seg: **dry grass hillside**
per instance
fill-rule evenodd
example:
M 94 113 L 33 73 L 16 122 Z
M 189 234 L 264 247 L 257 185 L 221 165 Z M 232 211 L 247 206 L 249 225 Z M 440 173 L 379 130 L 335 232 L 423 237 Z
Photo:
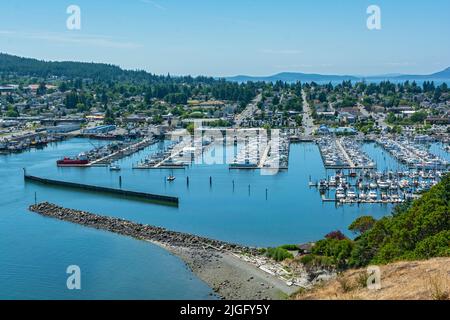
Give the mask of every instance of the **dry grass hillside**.
M 294 299 L 303 300 L 327 300 L 331 299 L 348 300 L 353 299 L 364 300 L 450 300 L 450 258 L 436 258 L 425 261 L 401 262 L 381 266 L 381 290 L 369 290 L 366 285 L 367 277 L 365 269 L 347 271 L 340 275 L 335 279 L 329 281 L 318 285 L 313 289 L 301 292 L 293 296 Z

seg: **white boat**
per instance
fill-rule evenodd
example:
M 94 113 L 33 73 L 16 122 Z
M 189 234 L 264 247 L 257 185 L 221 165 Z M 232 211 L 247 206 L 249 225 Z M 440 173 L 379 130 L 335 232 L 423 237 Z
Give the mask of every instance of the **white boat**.
M 383 189 L 388 189 L 390 185 L 391 184 L 387 181 L 383 181 L 379 180 L 377 183 L 380 188 Z
M 167 176 L 167 181 L 171 182 L 174 181 L 175 181 L 176 177 L 172 175 L 171 174 L 168 178 Z
M 329 184 L 330 187 L 335 187 L 336 185 L 336 180 L 335 176 L 331 176 L 333 177 L 330 177 Z
M 350 199 L 355 199 L 356 197 L 356 193 L 353 191 L 348 191 L 347 193 L 347 197 Z
M 120 166 L 111 166 L 110 169 L 110 171 L 121 171 L 121 170 Z
M 376 200 L 378 197 L 377 193 L 374 191 L 370 191 L 369 194 L 369 198 L 373 200 Z
M 336 193 L 336 197 L 339 201 L 340 200 L 345 198 L 345 194 L 342 192 L 338 192 Z
M 409 181 L 405 179 L 404 179 L 400 181 L 400 188 L 403 189 L 409 187 Z

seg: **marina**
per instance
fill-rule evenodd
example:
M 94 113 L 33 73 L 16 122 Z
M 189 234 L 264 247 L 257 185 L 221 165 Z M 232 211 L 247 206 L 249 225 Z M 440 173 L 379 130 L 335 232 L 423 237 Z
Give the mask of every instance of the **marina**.
M 309 186 L 318 189 L 322 196 L 322 201 L 327 202 L 334 202 L 343 204 L 366 203 L 372 204 L 379 203 L 401 203 L 407 200 L 420 197 L 420 194 L 428 190 L 439 182 L 445 172 L 437 171 L 411 171 L 395 172 L 391 171 L 387 172 L 363 171 L 356 175 L 346 175 L 339 171 L 335 174 L 318 182 L 310 182 Z
M 240 145 L 239 151 L 229 166 L 229 169 L 236 170 L 247 170 L 264 169 L 287 170 L 289 165 L 289 159 L 290 141 L 287 135 L 281 133 L 280 136 L 267 138 L 267 135 L 245 136 L 244 140 Z
M 201 156 L 203 152 L 206 152 L 207 148 L 211 146 L 211 141 L 202 139 L 192 140 L 186 137 L 184 137 L 177 142 L 171 141 L 164 149 L 145 158 L 133 166 L 133 169 L 139 170 L 154 169 L 184 169 L 193 163 L 197 157 Z
M 157 141 L 153 138 L 146 138 L 135 142 L 123 142 L 121 141 L 113 142 L 109 144 L 101 146 L 94 146 L 95 148 L 87 152 L 82 152 L 76 158 L 65 157 L 57 162 L 57 167 L 104 167 L 111 166 L 113 169 L 118 167 L 112 164 L 139 151 L 141 151 Z
M 329 202 L 339 204 L 393 204 L 402 203 L 408 200 L 418 198 L 423 193 L 438 183 L 447 171 L 446 161 L 437 157 L 423 147 L 404 141 L 400 142 L 386 139 L 379 139 L 374 147 L 381 145 L 397 162 L 393 167 L 393 163 L 385 167 L 378 167 L 375 161 L 371 159 L 359 142 L 346 138 L 337 139 L 331 138 L 322 138 L 317 142 L 327 173 L 326 177 L 319 180 L 313 180 L 310 175 L 308 186 L 317 189 L 321 195 L 322 202 Z
M 424 146 L 410 141 L 406 139 L 386 139 L 382 138 L 377 140 L 377 143 L 386 150 L 400 162 L 406 165 L 410 168 L 429 170 L 438 170 L 447 169 L 449 165 L 448 161 L 442 159 L 425 149 Z
M 188 233 L 201 235 L 233 243 L 251 246 L 275 246 L 281 243 L 313 242 L 319 234 L 325 234 L 331 230 L 344 230 L 358 216 L 369 213 L 378 219 L 390 213 L 394 203 L 382 203 L 377 198 L 377 204 L 362 202 L 358 204 L 336 206 L 336 202 L 322 202 L 322 196 L 316 189 L 308 186 L 309 177 L 327 177 L 329 181 L 336 173 L 324 168 L 318 146 L 314 143 L 291 144 L 289 155 L 290 168 L 273 177 L 262 176 L 257 170 L 229 170 L 229 164 L 209 165 L 206 171 L 204 165 L 193 163 L 186 170 L 176 171 L 172 174 L 178 179 L 173 183 L 168 183 L 168 170 L 151 170 L 137 171 L 132 168 L 143 156 L 148 157 L 166 150 L 168 146 L 177 142 L 166 141 L 152 144 L 140 152 L 117 161 L 114 165 L 119 166 L 124 190 L 141 190 L 146 193 L 163 194 L 181 199 L 179 206 L 155 206 L 150 203 L 74 188 L 53 188 L 41 183 L 23 183 L 23 174 L 19 168 L 26 167 L 29 175 L 60 181 L 68 181 L 79 184 L 93 184 L 114 189 L 119 187 L 118 174 L 106 167 L 88 167 L 82 171 L 72 168 L 62 170 L 54 165 L 55 160 L 67 154 L 78 154 L 92 147 L 92 140 L 74 138 L 60 143 L 47 145 L 44 149 L 33 149 L 23 153 L 1 158 L 0 175 L 5 183 L 0 187 L 7 196 L 1 199 L 5 212 L 11 212 L 11 222 L 20 221 L 24 229 L 38 225 L 37 234 L 34 238 L 34 248 L 45 247 L 45 252 L 39 251 L 40 257 L 30 254 L 34 261 L 50 261 L 47 271 L 41 273 L 39 279 L 32 279 L 25 284 L 1 280 L 20 291 L 31 284 L 39 288 L 40 279 L 50 279 L 59 269 L 59 259 L 49 258 L 67 246 L 86 248 L 86 242 L 100 241 L 100 251 L 88 248 L 82 252 L 74 251 L 69 259 L 78 261 L 88 268 L 95 268 L 92 258 L 108 251 L 119 257 L 106 266 L 106 270 L 116 270 L 117 266 L 134 265 L 137 261 L 148 270 L 153 270 L 159 275 L 154 277 L 142 271 L 147 276 L 141 281 L 149 285 L 138 289 L 149 296 L 156 294 L 148 291 L 151 286 L 148 281 L 156 282 L 162 277 L 166 283 L 171 281 L 163 270 L 154 265 L 154 257 L 161 259 L 161 253 L 144 245 L 142 249 L 136 248 L 128 240 L 108 235 L 108 241 L 101 240 L 106 235 L 80 230 L 75 226 L 55 224 L 46 221 L 36 221 L 20 208 L 27 208 L 36 198 L 38 202 L 47 201 L 60 204 L 65 207 L 94 212 L 108 212 L 111 216 Z M 362 149 L 378 162 L 378 173 L 388 173 L 388 169 L 402 166 L 386 154 L 383 162 L 383 149 L 373 144 L 365 144 Z M 33 264 L 28 258 L 10 251 L 0 258 L 15 279 L 31 272 L 29 268 L 12 271 L 8 266 L 8 261 L 14 260 L 26 265 Z M 364 174 L 364 170 L 357 171 L 357 177 L 350 177 L 351 170 L 344 170 L 343 175 L 351 185 L 348 190 L 355 187 L 360 174 Z M 101 292 L 106 292 L 110 282 L 97 281 L 94 287 Z M 82 232 L 81 240 L 65 239 L 65 235 Z M 335 190 L 330 187 L 324 194 L 325 198 L 334 200 Z M 46 297 L 56 296 L 53 289 L 42 288 Z M 27 237 L 27 232 L 19 230 L 15 242 Z M 185 287 L 190 286 L 177 276 L 169 274 Z M 130 244 L 134 252 L 141 252 L 140 257 L 130 256 Z M 179 277 L 189 277 L 174 267 Z M 51 241 L 46 240 L 43 234 L 51 234 Z M 150 263 L 141 257 L 151 255 Z M 90 292 L 85 291 L 82 297 L 91 297 Z M 189 184 L 177 182 L 189 178 Z M 420 176 L 426 174 L 418 173 L 417 180 L 425 180 Z M 121 250 L 120 243 L 126 243 L 125 249 Z M 373 180 L 378 180 L 373 171 L 367 170 L 373 174 Z M 408 169 L 393 171 L 400 174 Z M 12 224 L 8 223 L 0 228 L 7 228 Z M 209 183 L 209 177 L 213 177 L 213 184 Z M 375 191 L 380 194 L 381 189 Z
M 361 149 L 360 143 L 350 138 L 342 138 L 324 137 L 317 141 L 325 168 L 330 169 L 372 169 L 376 167 L 376 163 L 369 158 Z
M 4 154 L 19 153 L 28 150 L 32 148 L 43 148 L 48 144 L 57 142 L 61 141 L 65 138 L 59 135 L 54 135 L 43 133 L 25 133 L 23 134 L 9 136 L 6 138 L 0 138 L 0 154 Z

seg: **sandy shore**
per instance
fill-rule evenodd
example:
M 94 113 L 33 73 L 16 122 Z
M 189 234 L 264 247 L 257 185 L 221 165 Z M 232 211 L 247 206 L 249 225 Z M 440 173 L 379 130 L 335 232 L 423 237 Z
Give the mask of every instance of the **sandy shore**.
M 100 229 L 145 241 L 150 242 L 163 248 L 182 259 L 195 274 L 206 283 L 222 298 L 232 300 L 259 300 L 263 299 L 272 300 L 285 299 L 297 290 L 298 286 L 288 286 L 287 282 L 303 284 L 306 278 L 302 272 L 294 276 L 287 271 L 284 266 L 260 254 L 257 248 L 247 247 L 185 233 L 177 232 L 154 226 L 141 224 L 117 218 L 76 210 L 65 208 L 49 203 L 41 203 L 30 206 L 29 210 L 44 216 L 82 225 L 87 227 Z
M 158 245 L 179 257 L 186 263 L 193 273 L 211 287 L 214 292 L 224 299 L 229 300 L 281 300 L 286 298 L 297 291 L 299 287 L 293 286 L 289 286 L 282 280 L 275 276 L 269 274 L 260 269 L 256 266 L 243 260 L 231 252 L 208 249 L 202 250 L 183 247 L 172 247 L 152 241 L 154 244 Z

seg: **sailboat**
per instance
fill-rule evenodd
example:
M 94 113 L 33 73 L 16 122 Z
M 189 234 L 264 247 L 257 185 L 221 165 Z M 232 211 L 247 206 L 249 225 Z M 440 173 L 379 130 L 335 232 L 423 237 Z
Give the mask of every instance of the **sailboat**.
M 110 171 L 121 171 L 121 169 L 119 165 L 112 165 L 114 166 L 110 166 Z
M 172 171 L 171 174 L 167 177 L 167 181 L 171 182 L 175 181 L 176 177 L 172 174 L 174 173 Z

